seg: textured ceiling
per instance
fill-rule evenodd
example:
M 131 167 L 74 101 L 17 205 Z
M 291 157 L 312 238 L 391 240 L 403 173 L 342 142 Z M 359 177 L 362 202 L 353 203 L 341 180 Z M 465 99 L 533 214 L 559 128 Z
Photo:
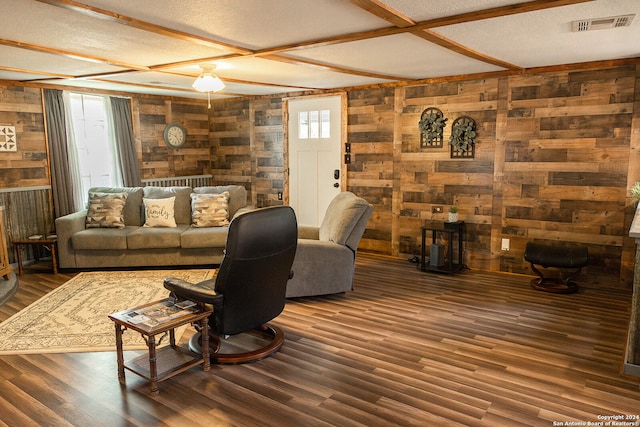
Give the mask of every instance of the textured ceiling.
M 227 87 L 212 98 L 279 94 L 467 75 L 486 76 L 496 72 L 521 73 L 531 68 L 634 58 L 640 63 L 640 18 L 636 17 L 630 26 L 575 33 L 571 31 L 571 21 L 640 13 L 640 0 L 545 0 L 525 1 L 503 0 L 269 0 L 86 0 L 82 3 L 71 0 L 0 0 L 4 21 L 0 28 L 0 79 L 4 80 L 196 98 L 206 97 L 190 87 L 200 70 L 198 64 L 207 62 L 217 64 L 216 72 Z

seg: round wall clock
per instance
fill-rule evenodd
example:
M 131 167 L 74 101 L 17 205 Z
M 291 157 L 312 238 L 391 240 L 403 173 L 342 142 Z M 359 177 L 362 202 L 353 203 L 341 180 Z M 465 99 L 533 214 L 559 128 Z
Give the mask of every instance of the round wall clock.
M 183 146 L 186 141 L 186 131 L 183 126 L 177 123 L 170 123 L 165 126 L 164 132 L 164 140 L 167 146 L 171 148 L 177 149 Z

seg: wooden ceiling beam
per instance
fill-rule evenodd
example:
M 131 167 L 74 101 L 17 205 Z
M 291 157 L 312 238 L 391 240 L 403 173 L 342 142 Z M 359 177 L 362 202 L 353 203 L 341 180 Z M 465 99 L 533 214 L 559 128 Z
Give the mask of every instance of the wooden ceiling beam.
M 5 39 L 0 39 L 0 45 L 2 45 L 46 53 L 67 57 L 73 59 L 96 63 L 99 63 L 114 66 L 141 71 L 148 71 L 150 67 L 116 61 L 110 59 L 97 57 L 81 54 L 74 52 L 57 49 L 22 42 Z
M 595 1 L 596 0 L 533 0 L 527 2 L 497 7 L 434 19 L 417 23 L 411 30 L 416 29 L 425 29 L 458 24 L 483 20 L 501 17 L 518 14 L 527 13 L 548 9 Z
M 144 71 L 155 71 L 166 72 L 171 69 L 190 65 L 249 56 L 262 57 L 266 59 L 337 72 L 395 81 L 413 82 L 417 80 L 399 76 L 393 76 L 363 71 L 280 55 L 285 52 L 344 43 L 406 33 L 410 33 L 463 55 L 513 71 L 522 71 L 521 67 L 481 54 L 438 34 L 428 29 L 449 25 L 470 22 L 576 4 L 596 0 L 537 0 L 433 19 L 416 23 L 378 0 L 350 0 L 353 3 L 395 26 L 263 49 L 254 51 L 229 44 L 160 26 L 80 3 L 73 0 L 35 0 L 40 2 L 63 8 L 92 17 L 133 27 L 145 31 L 220 49 L 225 49 L 233 52 L 227 55 L 149 66 L 142 66 L 55 49 L 8 40 L 0 39 L 0 44 L 15 47 L 64 56 L 71 58 L 126 68 L 121 72 Z M 71 77 L 100 80 L 117 73 L 111 72 Z M 238 81 L 239 83 L 265 85 L 259 82 Z M 68 78 L 65 76 L 55 76 L 52 78 Z
M 149 32 L 195 43 L 206 46 L 223 50 L 228 50 L 238 54 L 251 54 L 251 50 L 219 41 L 210 39 L 143 21 L 91 6 L 71 0 L 35 0 L 43 3 L 74 11 L 83 15 L 107 21 L 114 22 Z
M 211 63 L 215 61 L 223 61 L 239 57 L 244 57 L 244 55 L 234 54 L 228 54 L 230 55 L 211 57 L 203 58 L 199 58 L 191 60 L 182 61 L 170 63 L 160 64 L 149 66 L 150 70 L 157 71 L 161 71 L 175 68 L 179 68 L 189 66 L 198 65 L 204 63 Z
M 189 89 L 170 87 L 172 86 L 165 86 L 149 84 L 140 83 L 124 82 L 115 80 L 103 79 L 95 79 L 93 80 L 109 83 L 123 85 L 138 87 L 157 89 L 182 92 L 187 91 L 187 92 L 202 93 L 194 89 L 189 88 Z M 219 91 L 214 94 L 220 95 L 237 96 L 241 96 L 241 94 L 232 93 L 230 92 Z
M 478 60 L 482 62 L 494 65 L 511 70 L 523 70 L 524 68 L 480 53 L 458 43 L 434 32 L 430 30 L 417 30 L 410 32 L 413 34 L 423 39 L 452 51 L 470 58 Z
M 0 66 L 0 70 L 5 71 L 22 73 L 33 74 L 37 75 L 50 76 L 53 78 L 73 78 L 74 76 L 56 73 L 45 72 L 34 70 L 25 69 L 17 68 L 12 67 Z M 29 80 L 32 81 L 34 80 Z
M 390 27 L 353 33 L 276 47 L 258 50 L 253 53 L 257 56 L 264 56 L 291 51 L 351 42 L 368 39 L 388 36 L 461 23 L 476 21 L 529 12 L 594 1 L 596 0 L 534 0 L 528 2 L 492 8 L 419 22 L 412 26 L 404 27 Z
M 382 74 L 351 69 L 328 64 L 324 64 L 313 61 L 279 55 L 270 55 L 264 58 L 285 63 L 289 63 L 308 67 L 321 70 L 339 72 L 345 74 L 354 75 L 395 81 L 409 81 L 414 79 L 405 77 Z
M 252 85 L 257 85 L 271 87 L 286 88 L 290 88 L 292 87 L 307 90 L 316 90 L 319 88 L 310 87 L 295 85 L 294 86 L 281 84 L 252 81 L 224 77 L 224 82 L 243 84 Z M 174 71 L 164 71 L 164 74 L 176 75 L 180 76 L 196 78 L 199 74 Z
M 254 56 L 322 69 L 357 75 L 362 75 L 393 80 L 405 79 L 401 77 L 362 72 L 350 69 L 277 55 L 284 52 L 344 43 L 410 32 L 430 41 L 469 57 L 509 69 L 519 69 L 519 67 L 476 52 L 436 34 L 427 32 L 423 34 L 419 31 L 440 26 L 480 20 L 575 4 L 595 0 L 533 0 L 528 2 L 493 8 L 415 23 L 409 18 L 394 10 L 378 0 L 350 0 L 356 5 L 395 25 L 391 27 L 354 33 L 312 41 L 286 45 L 253 51 L 214 41 L 128 17 L 112 12 L 96 8 L 71 0 L 36 0 L 44 3 L 72 10 L 76 12 L 167 36 L 199 43 L 206 41 L 216 47 L 222 46 L 235 52 L 224 56 L 211 57 L 145 67 L 128 64 L 116 64 L 112 61 L 101 59 L 100 62 L 127 67 L 136 70 L 151 70 L 160 71 L 207 62 L 232 59 L 237 57 Z M 67 56 L 89 60 L 93 59 L 68 52 Z
M 404 28 L 413 26 L 417 23 L 410 18 L 391 8 L 378 0 L 349 0 L 354 4 L 361 8 L 399 28 Z

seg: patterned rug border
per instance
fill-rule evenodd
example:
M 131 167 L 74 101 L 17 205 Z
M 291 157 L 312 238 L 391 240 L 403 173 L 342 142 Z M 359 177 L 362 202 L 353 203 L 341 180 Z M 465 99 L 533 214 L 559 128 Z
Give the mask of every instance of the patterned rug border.
M 178 277 L 195 283 L 215 276 L 215 269 L 194 269 L 192 270 L 151 270 L 82 272 L 0 324 L 0 355 L 115 351 L 115 331 L 114 324 L 107 316 L 112 313 L 167 297 L 169 292 L 163 287 L 163 278 L 168 277 Z M 146 349 L 146 345 L 140 335 L 128 330 L 123 337 L 125 351 Z M 179 339 L 186 327 L 176 330 L 176 338 Z M 137 283 L 132 287 L 131 282 Z

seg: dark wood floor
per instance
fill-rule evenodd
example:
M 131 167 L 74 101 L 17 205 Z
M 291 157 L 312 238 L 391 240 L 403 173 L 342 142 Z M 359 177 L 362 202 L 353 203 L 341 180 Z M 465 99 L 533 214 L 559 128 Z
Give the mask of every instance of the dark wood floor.
M 550 426 L 565 421 L 598 422 L 603 416 L 640 414 L 640 380 L 619 375 L 629 314 L 630 292 L 587 289 L 572 295 L 555 295 L 531 290 L 528 277 L 474 271 L 448 276 L 420 272 L 409 262 L 359 253 L 354 291 L 343 295 L 291 300 L 275 323 L 283 328 L 288 338 L 282 350 L 273 357 L 248 365 L 214 366 L 208 374 L 197 367 L 160 384 L 160 396 L 150 397 L 147 382 L 129 372 L 125 388 L 117 381 L 115 352 L 10 356 L 0 356 L 0 425 L 33 426 L 186 426 L 380 426 L 403 425 L 430 426 Z M 1 321 L 69 279 L 71 275 L 27 274 L 21 278 L 19 291 L 0 311 Z

